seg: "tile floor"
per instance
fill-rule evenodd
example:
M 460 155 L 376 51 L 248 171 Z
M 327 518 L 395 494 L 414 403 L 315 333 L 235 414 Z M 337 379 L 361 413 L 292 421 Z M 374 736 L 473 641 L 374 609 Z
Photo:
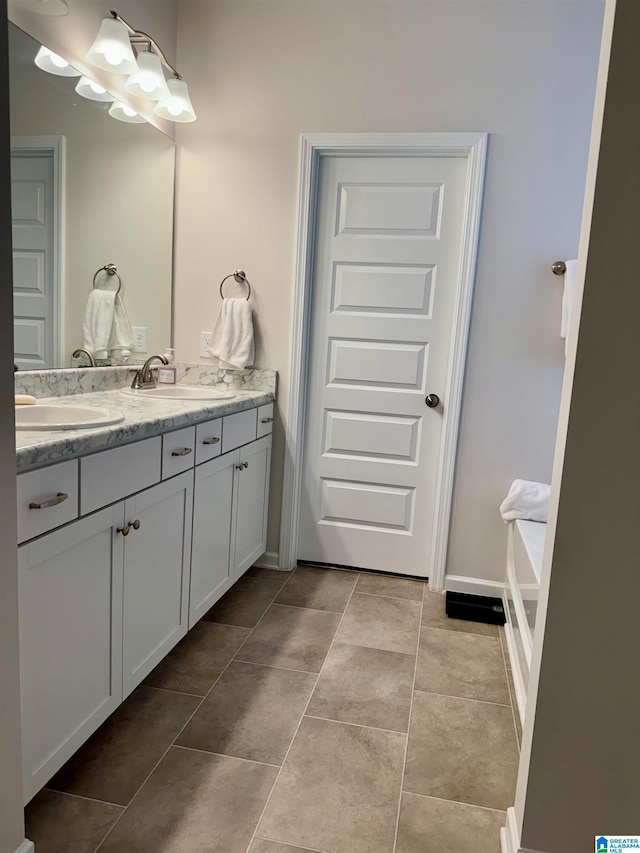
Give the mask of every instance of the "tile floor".
M 35 798 L 26 810 L 27 836 L 36 843 L 37 853 L 437 853 L 500 853 L 499 830 L 514 796 L 519 738 L 501 632 L 493 626 L 446 619 L 443 599 L 418 581 L 353 572 L 302 567 L 289 574 L 252 568 L 220 601 Z

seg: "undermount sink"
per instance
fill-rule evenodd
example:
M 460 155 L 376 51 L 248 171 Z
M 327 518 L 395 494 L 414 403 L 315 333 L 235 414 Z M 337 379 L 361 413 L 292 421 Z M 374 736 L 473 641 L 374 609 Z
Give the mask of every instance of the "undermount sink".
M 15 425 L 17 430 L 64 430 L 99 427 L 118 423 L 124 420 L 124 415 L 114 410 L 85 406 L 36 404 L 15 406 Z
M 147 389 L 122 388 L 121 393 L 142 398 L 156 399 L 195 400 L 199 400 L 203 401 L 228 399 L 236 396 L 232 392 L 204 386 L 174 385 L 170 386 L 159 386 Z

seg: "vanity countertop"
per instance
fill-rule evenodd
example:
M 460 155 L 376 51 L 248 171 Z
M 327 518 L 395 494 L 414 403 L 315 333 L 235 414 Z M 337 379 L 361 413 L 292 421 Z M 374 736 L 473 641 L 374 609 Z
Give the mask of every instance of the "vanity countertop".
M 124 420 L 114 425 L 87 429 L 39 431 L 20 430 L 16 432 L 17 472 L 21 473 L 56 462 L 77 457 L 100 450 L 128 443 L 176 429 L 273 402 L 276 395 L 267 391 L 234 391 L 233 398 L 216 401 L 188 401 L 155 399 L 151 400 L 123 395 L 118 389 L 82 394 L 82 405 L 119 410 L 124 416 Z M 78 395 L 38 398 L 38 404 L 78 405 Z

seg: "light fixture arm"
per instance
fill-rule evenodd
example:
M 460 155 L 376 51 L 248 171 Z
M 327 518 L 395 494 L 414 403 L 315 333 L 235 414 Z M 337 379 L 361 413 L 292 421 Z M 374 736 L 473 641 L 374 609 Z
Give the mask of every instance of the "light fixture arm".
M 173 66 L 169 63 L 160 47 L 151 36 L 141 31 L 136 30 L 114 10 L 110 10 L 110 13 L 113 18 L 121 23 L 126 27 L 130 34 L 130 40 L 133 45 L 146 44 L 153 49 L 166 69 L 177 79 L 182 80 L 182 77 Z

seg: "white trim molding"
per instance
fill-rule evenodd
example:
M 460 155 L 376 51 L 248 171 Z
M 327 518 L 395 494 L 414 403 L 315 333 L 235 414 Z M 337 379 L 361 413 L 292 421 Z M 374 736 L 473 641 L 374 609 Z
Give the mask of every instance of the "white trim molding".
M 446 574 L 444 581 L 444 590 L 447 591 L 498 598 L 502 601 L 504 594 L 504 583 L 500 582 L 462 576 Z M 430 588 L 433 588 L 430 580 Z
M 536 851 L 529 848 L 525 848 L 520 845 L 520 833 L 514 807 L 509 807 L 507 811 L 506 826 L 500 830 L 501 849 L 501 853 L 543 853 L 543 851 Z
M 352 134 L 306 134 L 301 136 L 298 213 L 289 401 L 285 436 L 286 446 L 283 488 L 281 533 L 279 551 L 281 568 L 290 569 L 297 563 L 300 504 L 302 486 L 308 353 L 310 335 L 316 204 L 318 185 L 319 164 L 322 157 L 351 155 L 394 156 L 460 156 L 468 159 L 468 175 L 460 271 L 453 322 L 453 331 L 446 390 L 447 405 L 443 417 L 443 437 L 439 457 L 433 542 L 429 559 L 429 577 L 431 589 L 440 592 L 444 589 L 446 559 L 465 362 L 468 340 L 488 138 L 487 133 L 356 133 Z
M 35 848 L 34 843 L 26 839 L 14 853 L 35 853 Z
M 279 554 L 276 552 L 267 551 L 252 565 L 257 568 L 265 568 L 269 569 L 280 570 L 281 568 L 279 564 Z

